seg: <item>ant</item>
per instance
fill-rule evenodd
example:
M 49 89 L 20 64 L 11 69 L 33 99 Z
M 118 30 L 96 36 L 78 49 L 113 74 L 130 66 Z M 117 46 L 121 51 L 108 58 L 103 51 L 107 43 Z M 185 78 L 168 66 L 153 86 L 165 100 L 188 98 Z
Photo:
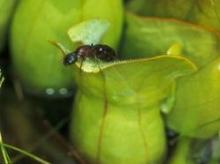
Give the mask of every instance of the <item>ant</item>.
M 116 53 L 115 52 L 112 48 L 107 45 L 102 44 L 98 44 L 94 45 L 93 44 L 89 45 L 83 45 L 79 47 L 74 51 L 69 53 L 64 57 L 63 64 L 65 65 L 69 65 L 73 64 L 77 61 L 81 59 L 82 60 L 84 60 L 86 58 L 94 58 L 99 59 L 102 61 L 109 62 L 114 61 L 117 57 Z
M 67 66 L 75 63 L 80 60 L 83 61 L 87 58 L 96 59 L 98 59 L 105 62 L 109 62 L 113 61 L 117 59 L 117 55 L 113 48 L 112 48 L 109 46 L 104 44 L 100 44 L 92 45 L 94 44 L 88 45 L 83 45 L 78 47 L 75 51 L 65 54 L 65 52 L 64 52 L 59 44 L 51 41 L 50 42 L 61 50 L 64 55 L 63 64 Z

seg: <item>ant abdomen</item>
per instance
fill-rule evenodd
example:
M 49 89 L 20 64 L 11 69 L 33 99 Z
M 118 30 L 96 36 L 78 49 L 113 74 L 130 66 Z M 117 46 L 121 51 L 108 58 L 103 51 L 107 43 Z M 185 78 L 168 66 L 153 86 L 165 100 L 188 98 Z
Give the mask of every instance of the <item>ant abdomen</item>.
M 107 45 L 98 44 L 93 46 L 95 50 L 96 58 L 100 59 L 100 60 L 108 62 L 113 61 L 118 58 L 117 57 L 117 56 L 114 50 L 115 49 L 113 49 Z

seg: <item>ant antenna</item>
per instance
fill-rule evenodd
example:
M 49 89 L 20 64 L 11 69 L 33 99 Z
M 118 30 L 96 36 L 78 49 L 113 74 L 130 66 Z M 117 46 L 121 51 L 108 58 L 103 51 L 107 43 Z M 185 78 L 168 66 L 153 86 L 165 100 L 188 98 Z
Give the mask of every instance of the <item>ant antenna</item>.
M 61 52 L 64 58 L 66 55 L 67 54 L 69 53 L 69 50 L 66 49 L 63 45 L 58 42 L 52 41 L 53 40 L 48 40 L 49 43 L 58 48 Z

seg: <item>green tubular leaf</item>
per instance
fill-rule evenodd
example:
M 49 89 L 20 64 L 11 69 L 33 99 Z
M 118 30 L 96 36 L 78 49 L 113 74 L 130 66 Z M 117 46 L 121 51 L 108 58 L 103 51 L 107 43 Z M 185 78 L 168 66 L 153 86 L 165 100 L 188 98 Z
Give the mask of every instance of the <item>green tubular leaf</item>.
M 194 16 L 191 18 L 188 19 L 190 20 L 197 23 L 205 26 L 209 26 L 214 28 L 220 31 L 220 1 L 218 0 L 202 0 L 204 1 L 199 1 L 197 4 L 197 8 L 194 9 L 193 14 Z
M 219 64 L 219 34 L 192 24 L 186 23 L 180 21 L 167 19 L 149 18 L 144 19 L 130 14 L 127 18 L 128 25 L 123 52 L 129 54 L 139 51 L 144 52 L 150 56 L 154 53 L 164 51 L 169 45 L 177 43 L 182 45 L 184 56 L 190 59 L 200 67 L 201 71 L 191 76 L 185 77 L 178 82 L 176 97 L 176 103 L 173 108 L 175 109 L 168 117 L 169 125 L 183 135 L 206 138 L 216 134 L 219 129 L 219 116 L 218 112 L 220 104 L 218 104 L 218 96 L 220 92 L 218 85 L 219 81 L 218 62 Z M 173 105 L 173 98 L 171 102 Z
M 122 54 L 124 54 L 128 57 L 134 57 L 155 56 L 155 54 L 161 54 L 170 47 L 170 45 L 178 43 L 182 46 L 182 50 L 184 55 L 185 56 L 194 62 L 199 66 L 202 66 L 208 63 L 214 59 L 219 55 L 220 47 L 220 37 L 218 33 L 206 29 L 198 26 L 194 24 L 187 23 L 180 21 L 172 19 L 165 19 L 146 17 L 139 17 L 132 14 L 127 14 L 127 29 L 125 32 L 125 36 L 124 41 L 122 47 Z M 137 52 L 142 52 L 140 53 L 137 56 Z
M 141 109 L 137 106 L 136 108 L 127 106 L 121 107 L 109 104 L 108 109 L 107 116 L 103 119 L 103 102 L 98 99 L 89 97 L 78 91 L 76 101 L 80 101 L 75 106 L 71 124 L 71 138 L 75 147 L 82 153 L 80 154 L 91 162 L 97 163 L 99 159 L 101 163 L 109 164 L 116 163 L 126 163 L 130 164 L 141 163 L 154 162 L 159 164 L 159 161 L 164 157 L 166 149 L 164 129 L 162 119 L 159 112 L 159 106 L 148 107 L 152 110 L 145 110 Z
M 80 72 L 78 78 L 79 90 L 75 102 L 70 130 L 72 140 L 79 151 L 88 159 L 93 162 L 98 160 L 102 163 L 108 164 L 113 163 L 126 163 L 130 164 L 139 163 L 149 163 L 154 162 L 159 163 L 166 151 L 165 141 L 165 137 L 162 119 L 160 115 L 160 101 L 166 97 L 170 90 L 176 78 L 196 71 L 195 65 L 185 58 L 180 56 L 171 56 L 163 55 L 154 58 L 146 59 L 140 59 L 113 63 L 102 69 L 97 73 L 90 73 Z
M 218 133 L 220 129 L 220 101 L 219 103 L 220 97 L 220 88 L 219 84 L 220 80 L 220 57 L 214 61 L 206 66 L 195 74 L 190 76 L 179 79 L 177 84 L 176 97 L 176 101 L 172 110 L 167 117 L 168 122 L 169 126 L 177 131 L 181 134 L 187 136 L 191 136 L 201 138 L 207 138 L 214 135 Z
M 76 43 L 72 43 L 67 33 L 70 28 L 76 26 L 86 20 L 95 19 L 104 19 L 110 23 L 109 29 L 102 38 L 102 42 L 108 44 L 113 47 L 117 46 L 121 31 L 123 12 L 121 0 L 108 1 L 104 0 L 99 1 L 99 5 L 93 0 L 87 0 L 83 1 L 79 0 L 63 0 L 62 2 L 58 0 L 43 0 L 39 1 L 31 0 L 23 0 L 19 5 L 13 21 L 11 33 L 11 47 L 13 64 L 17 74 L 25 89 L 33 93 L 42 94 L 48 89 L 53 89 L 54 92 L 58 94 L 60 89 L 65 88 L 69 89 L 73 87 L 74 83 L 73 74 L 73 70 L 65 67 L 61 63 L 62 59 L 62 55 L 60 55 L 60 51 L 50 44 L 48 40 L 60 42 L 70 50 L 74 50 L 78 44 Z
M 16 0 L 0 0 L 0 51 L 1 51 L 4 45 L 7 30 L 9 21 L 13 10 L 16 2 Z
M 137 13 L 141 15 L 150 16 L 171 17 L 174 17 L 180 19 L 182 18 L 183 19 L 188 13 L 191 7 L 192 0 L 185 1 L 183 0 L 174 0 L 176 1 L 168 0 L 157 0 L 157 2 L 156 4 L 154 0 L 134 0 L 129 3 L 128 2 L 127 9 L 130 11 Z M 173 7 L 174 6 L 176 7 Z
M 60 51 L 49 44 L 48 40 L 53 40 L 60 41 L 68 47 L 72 45 L 68 38 L 66 34 L 68 28 L 79 20 L 80 14 L 79 9 L 81 5 L 79 1 L 70 1 L 62 1 L 62 6 L 57 0 L 53 1 L 47 0 L 36 1 L 32 0 L 24 0 L 19 3 L 13 22 L 12 26 L 11 37 L 11 46 L 13 65 L 25 89 L 31 92 L 44 93 L 47 88 L 52 88 L 57 89 L 64 87 L 71 88 L 73 79 L 72 76 L 72 71 L 64 67 L 60 62 L 62 60 L 62 56 L 60 55 Z
M 220 1 L 216 0 L 187 0 L 189 1 L 181 0 L 174 0 L 176 1 L 168 0 L 157 0 L 156 4 L 154 0 L 136 0 L 130 2 L 127 7 L 128 9 L 129 10 L 142 15 L 149 16 L 157 16 L 161 17 L 174 18 L 190 21 L 195 23 L 201 25 L 214 28 L 218 30 L 220 30 Z

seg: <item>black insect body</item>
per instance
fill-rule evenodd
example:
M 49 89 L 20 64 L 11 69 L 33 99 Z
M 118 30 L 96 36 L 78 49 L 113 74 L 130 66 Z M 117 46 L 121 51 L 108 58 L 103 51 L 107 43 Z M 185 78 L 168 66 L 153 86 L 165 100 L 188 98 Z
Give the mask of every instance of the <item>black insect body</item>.
M 70 53 L 65 56 L 63 61 L 64 65 L 69 65 L 73 64 L 77 61 L 80 60 L 84 60 L 87 58 L 98 59 L 105 62 L 110 62 L 115 60 L 116 58 L 117 60 L 117 56 L 115 52 L 112 48 L 107 45 L 99 44 L 95 45 L 85 45 L 78 47 L 75 51 Z
M 94 54 L 95 52 L 95 57 L 103 61 L 109 62 L 113 61 L 117 59 L 117 55 L 115 51 L 113 50 L 115 49 L 113 49 L 107 45 L 98 44 L 93 46 L 95 51 Z
M 64 65 L 70 65 L 76 62 L 77 60 L 77 55 L 73 52 L 70 53 L 66 55 L 65 56 L 63 62 Z

